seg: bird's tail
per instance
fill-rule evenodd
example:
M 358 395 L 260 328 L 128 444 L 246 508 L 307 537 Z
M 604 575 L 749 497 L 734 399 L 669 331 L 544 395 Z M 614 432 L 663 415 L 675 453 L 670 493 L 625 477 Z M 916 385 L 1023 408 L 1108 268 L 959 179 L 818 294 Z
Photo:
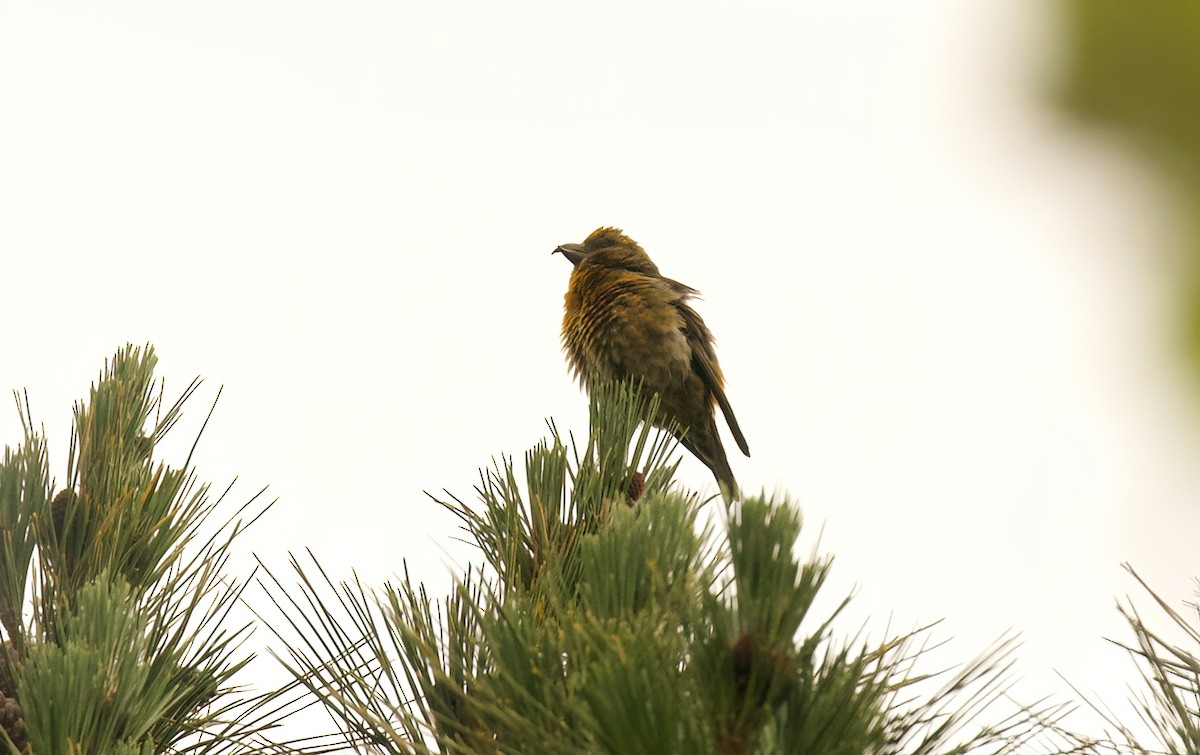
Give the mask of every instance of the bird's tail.
M 727 507 L 732 505 L 734 501 L 740 499 L 740 492 L 736 487 L 736 482 L 732 490 L 726 482 L 718 481 L 718 486 L 723 502 Z
M 741 494 L 728 463 L 724 459 L 723 452 L 721 461 L 725 461 L 723 468 L 719 467 L 710 466 L 717 480 L 719 490 L 724 503 L 728 506 L 735 500 L 740 498 Z
M 681 439 L 682 444 L 712 471 L 716 479 L 722 499 L 728 505 L 740 497 L 740 491 L 730 466 L 723 446 L 717 433 L 715 421 L 713 421 L 708 433 L 685 434 Z

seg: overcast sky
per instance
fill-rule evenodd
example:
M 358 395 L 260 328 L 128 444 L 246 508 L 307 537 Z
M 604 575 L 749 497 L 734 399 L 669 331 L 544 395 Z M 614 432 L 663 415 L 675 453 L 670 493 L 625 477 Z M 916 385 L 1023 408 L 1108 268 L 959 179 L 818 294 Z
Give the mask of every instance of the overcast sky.
M 472 554 L 451 539 L 455 523 L 421 493 L 445 488 L 469 498 L 478 467 L 500 452 L 520 454 L 545 434 L 544 417 L 583 433 L 587 404 L 563 365 L 558 334 L 569 265 L 549 251 L 602 225 L 618 225 L 646 248 L 664 273 L 704 292 L 697 308 L 715 333 L 731 399 L 754 456 L 730 458 L 743 489 L 785 492 L 800 503 L 808 524 L 803 546 L 836 554 L 831 596 L 860 588 L 845 631 L 866 616 L 904 628 L 945 617 L 937 636 L 955 636 L 948 659 L 965 660 L 1009 627 L 1023 632 L 1020 690 L 1026 699 L 1069 692 L 1053 671 L 1115 702 L 1134 670 L 1102 637 L 1125 637 L 1113 600 L 1136 589 L 1118 565 L 1128 560 L 1170 601 L 1190 597 L 1200 510 L 1200 420 L 1172 341 L 1171 205 L 1155 174 L 1113 137 L 1081 131 L 1049 105 L 1062 63 L 1052 5 L 1024 0 L 952 0 L 709 4 L 356 2 L 56 3 L 0 1 L 0 251 L 6 333 L 0 387 L 25 388 L 50 440 L 54 473 L 64 474 L 71 406 L 121 343 L 153 342 L 171 395 L 199 373 L 207 381 L 169 451 L 180 461 L 219 385 L 225 391 L 196 458 L 200 475 L 221 487 L 237 475 L 243 499 L 265 484 L 281 502 L 242 542 L 272 565 L 309 546 L 333 574 L 383 581 L 407 558 L 415 575 L 439 585 Z M 708 470 L 686 457 L 681 480 L 715 494 Z M 0 410 L 0 443 L 20 440 L 16 410 Z

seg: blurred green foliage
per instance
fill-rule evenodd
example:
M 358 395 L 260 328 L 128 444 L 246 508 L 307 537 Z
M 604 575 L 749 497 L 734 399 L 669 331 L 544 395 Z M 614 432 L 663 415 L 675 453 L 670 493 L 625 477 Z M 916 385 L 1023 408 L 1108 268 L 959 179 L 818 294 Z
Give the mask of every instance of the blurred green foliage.
M 1178 263 L 1185 288 L 1183 330 L 1196 375 L 1200 380 L 1200 3 L 1187 1 L 1133 2 L 1126 0 L 1073 0 L 1066 5 L 1065 31 L 1070 51 L 1068 72 L 1060 96 L 1067 109 L 1084 119 L 1115 128 L 1129 137 L 1183 193 L 1188 215 Z

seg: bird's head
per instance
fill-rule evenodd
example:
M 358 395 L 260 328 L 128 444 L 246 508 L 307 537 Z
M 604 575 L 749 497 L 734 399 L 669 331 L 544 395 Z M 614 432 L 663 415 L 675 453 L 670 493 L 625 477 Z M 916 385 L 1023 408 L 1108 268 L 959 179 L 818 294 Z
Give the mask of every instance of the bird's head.
M 573 243 L 560 245 L 552 253 L 561 253 L 577 268 L 582 266 L 607 268 L 635 272 L 647 275 L 660 276 L 659 270 L 640 246 L 619 229 L 611 227 L 601 227 L 589 235 L 581 245 Z

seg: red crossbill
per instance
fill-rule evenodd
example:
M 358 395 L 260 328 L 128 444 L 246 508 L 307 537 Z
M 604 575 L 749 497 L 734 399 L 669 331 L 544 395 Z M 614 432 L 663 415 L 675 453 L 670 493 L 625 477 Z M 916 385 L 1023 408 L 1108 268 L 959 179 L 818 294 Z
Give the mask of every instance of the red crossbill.
M 749 457 L 748 446 L 723 389 L 724 379 L 713 346 L 713 336 L 701 318 L 686 302 L 700 292 L 662 275 L 643 249 L 618 228 L 598 228 L 581 244 L 564 244 L 553 250 L 564 255 L 574 265 L 565 299 L 561 341 L 570 366 L 586 390 L 605 381 L 640 381 L 643 388 L 660 396 L 660 415 L 655 424 L 673 422 L 679 427 L 678 440 L 713 472 L 726 502 L 738 496 L 738 489 L 719 436 L 714 407 L 719 406 L 740 449 Z

